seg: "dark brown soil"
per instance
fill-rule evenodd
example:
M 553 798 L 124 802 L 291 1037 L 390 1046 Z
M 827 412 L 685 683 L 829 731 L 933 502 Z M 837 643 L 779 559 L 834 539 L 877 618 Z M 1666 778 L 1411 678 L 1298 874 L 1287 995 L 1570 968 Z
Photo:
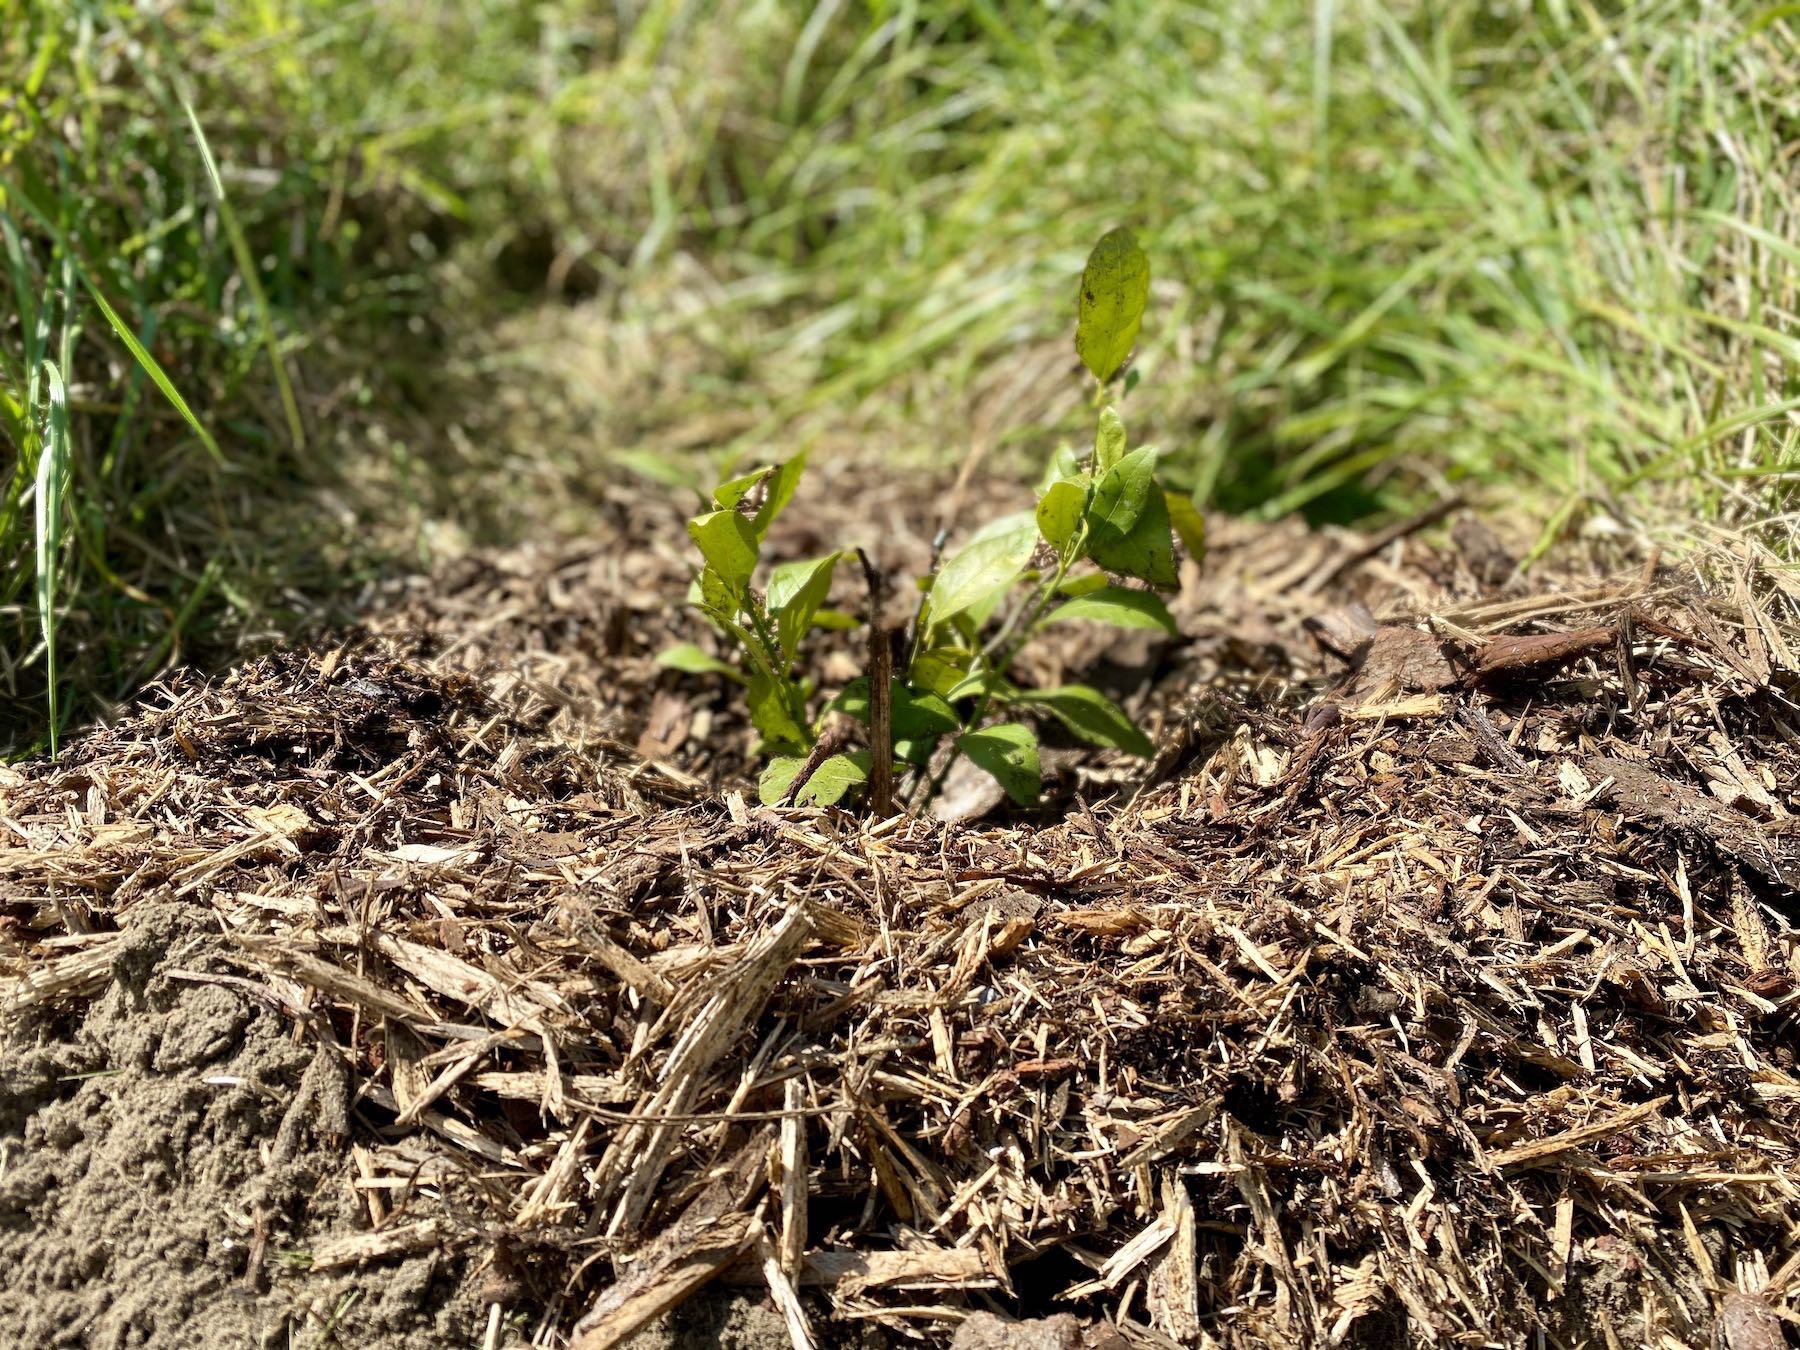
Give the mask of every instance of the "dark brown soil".
M 1074 629 L 1037 660 L 1045 680 L 1080 674 L 1129 706 L 1160 746 L 1150 765 L 1053 745 L 1043 809 L 950 825 L 755 806 L 748 729 L 724 691 L 652 660 L 699 629 L 669 598 L 685 575 L 676 510 L 622 490 L 600 505 L 591 539 L 466 562 L 373 598 L 366 628 L 208 680 L 182 675 L 50 763 L 0 772 L 0 1345 L 605 1346 L 642 1327 L 642 1346 L 886 1343 L 1117 1345 L 1779 1345 L 1800 1263 L 1800 1088 L 1793 1033 L 1800 988 L 1800 742 L 1791 582 L 1743 556 L 1675 570 L 1624 554 L 1526 584 L 1466 544 L 1218 524 L 1212 559 L 1186 578 L 1179 642 Z M 893 513 L 879 551 L 895 571 L 923 564 L 934 494 L 916 483 L 819 489 Z M 819 552 L 826 511 L 790 521 L 778 552 Z M 823 658 L 828 681 L 857 672 L 850 641 Z

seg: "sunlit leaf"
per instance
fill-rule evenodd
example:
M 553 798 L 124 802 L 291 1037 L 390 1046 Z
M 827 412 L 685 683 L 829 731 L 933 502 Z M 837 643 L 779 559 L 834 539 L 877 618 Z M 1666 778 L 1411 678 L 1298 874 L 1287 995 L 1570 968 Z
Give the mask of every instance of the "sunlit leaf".
M 1178 583 L 1170 515 L 1162 492 L 1156 488 L 1150 470 L 1151 452 L 1146 449 L 1129 454 L 1096 486 L 1095 499 L 1089 513 L 1088 557 L 1106 570 L 1136 577 L 1160 588 L 1173 589 Z
M 1046 708 L 1082 740 L 1092 745 L 1118 749 L 1146 759 L 1154 755 L 1154 745 L 1116 704 L 1094 689 L 1078 684 L 1048 690 L 1024 690 L 1017 695 L 1017 703 Z
M 828 757 L 817 768 L 794 796 L 794 805 L 836 805 L 849 793 L 867 782 L 871 763 L 868 751 L 857 751 Z M 802 756 L 783 756 L 772 759 L 758 778 L 758 795 L 762 804 L 773 806 L 782 804 L 805 761 Z
M 807 452 L 803 450 L 784 463 L 776 466 L 767 480 L 765 497 L 752 522 L 753 533 L 758 541 L 764 538 L 773 522 L 792 500 L 806 465 Z
M 225 190 L 224 183 L 208 141 L 195 110 L 185 94 L 178 94 L 197 144 L 242 281 L 257 319 L 261 339 L 271 363 L 294 451 L 305 452 L 306 438 L 298 402 L 280 345 L 271 309 L 260 278 L 258 262 Z
M 57 754 L 61 719 L 58 706 L 59 674 L 57 659 L 57 591 L 69 472 L 69 423 L 66 386 L 57 365 L 45 359 L 41 365 L 47 381 L 49 417 L 34 480 L 37 604 L 45 654 L 51 752 Z
M 726 480 L 715 487 L 712 494 L 714 502 L 722 509 L 734 509 L 752 489 L 767 478 L 774 470 L 774 466 L 763 466 L 748 473 Z
M 1190 495 L 1183 493 L 1165 492 L 1165 503 L 1169 512 L 1174 532 L 1191 558 L 1198 562 L 1204 558 L 1206 551 L 1206 532 L 1205 521 Z
M 968 674 L 943 696 L 951 702 L 967 698 L 983 697 L 1003 703 L 1007 702 L 1016 691 L 1015 687 L 1002 676 L 988 668 Z
M 931 591 L 931 620 L 940 624 L 959 614 L 998 597 L 1018 579 L 1036 550 L 1038 531 L 1034 514 L 1023 513 L 998 520 L 972 538 L 964 548 L 944 564 Z
M 678 644 L 659 653 L 655 659 L 659 666 L 690 674 L 718 674 L 742 683 L 745 678 L 736 668 L 692 644 Z
M 1094 621 L 1132 629 L 1161 630 L 1172 636 L 1178 635 L 1176 624 L 1163 600 L 1151 592 L 1116 586 L 1108 586 L 1071 599 L 1047 614 L 1040 622 L 1039 627 L 1076 620 Z
M 702 568 L 690 592 L 690 600 L 705 612 L 709 618 L 722 625 L 730 623 L 735 615 L 740 593 L 735 591 L 710 567 Z
M 829 592 L 834 569 L 841 554 L 833 553 L 817 560 L 783 564 L 775 568 L 771 574 L 766 594 L 767 608 L 776 617 L 777 635 L 782 661 L 791 662 L 800 643 Z
M 1041 770 L 1037 739 L 1029 727 L 1014 723 L 993 726 L 959 736 L 955 743 L 971 762 L 995 778 L 1013 801 L 1026 806 L 1035 804 L 1041 792 Z
M 797 756 L 779 756 L 770 760 L 759 776 L 758 783 L 759 800 L 763 805 L 774 806 L 782 803 L 793 780 L 804 763 L 804 758 Z
M 1041 498 L 1035 510 L 1039 533 L 1060 555 L 1064 552 L 1079 530 L 1087 499 L 1086 490 L 1074 480 L 1062 480 L 1050 485 Z
M 942 735 L 957 729 L 960 722 L 955 712 L 941 695 L 929 690 L 916 690 L 897 679 L 891 682 L 890 724 L 895 741 L 923 739 Z M 831 708 L 866 724 L 869 718 L 868 680 L 860 677 L 848 685 L 832 702 Z
M 1106 588 L 1111 583 L 1105 574 L 1100 572 L 1091 572 L 1068 577 L 1057 587 L 1057 593 L 1067 597 L 1076 597 Z
M 1103 529 L 1114 535 L 1129 533 L 1156 488 L 1154 476 L 1155 454 L 1146 447 L 1123 457 L 1097 480 L 1089 513 L 1090 525 L 1096 533 Z
M 911 664 L 908 671 L 909 681 L 915 688 L 932 691 L 942 697 L 963 679 L 971 659 L 971 653 L 959 647 L 936 647 L 921 653 Z
M 724 509 L 696 517 L 688 522 L 688 532 L 711 568 L 736 596 L 741 596 L 755 569 L 758 557 L 758 540 L 747 521 L 734 510 Z
M 1091 252 L 1082 276 L 1078 299 L 1077 352 L 1084 364 L 1102 383 L 1109 381 L 1129 356 L 1136 340 L 1148 297 L 1150 273 L 1149 261 L 1130 229 L 1118 228 L 1103 236 Z
M 1125 454 L 1127 442 L 1127 432 L 1119 415 L 1113 407 L 1107 406 L 1101 412 L 1097 427 L 1094 456 L 1094 471 L 1096 475 L 1103 475 L 1115 465 Z
M 216 441 L 198 419 L 161 366 L 142 344 L 96 286 L 83 273 L 82 281 L 98 308 L 141 368 L 194 432 L 215 462 L 224 465 L 225 459 Z
M 1062 479 L 1078 478 L 1082 470 L 1080 458 L 1073 447 L 1063 442 L 1050 456 L 1037 487 L 1039 493 L 1046 491 L 1051 484 Z
M 753 725 L 765 741 L 773 745 L 800 746 L 806 744 L 806 733 L 796 720 L 787 699 L 787 688 L 784 683 L 759 670 L 750 679 L 747 694 L 747 701 Z

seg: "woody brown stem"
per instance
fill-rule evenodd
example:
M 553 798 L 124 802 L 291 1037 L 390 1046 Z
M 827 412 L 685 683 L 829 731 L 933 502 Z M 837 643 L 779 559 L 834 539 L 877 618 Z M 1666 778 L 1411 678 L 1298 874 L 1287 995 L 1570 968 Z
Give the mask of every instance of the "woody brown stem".
M 857 548 L 867 587 L 868 658 L 870 774 L 870 809 L 874 819 L 885 819 L 892 814 L 893 803 L 891 702 L 892 648 L 882 621 L 882 578 L 863 549 Z

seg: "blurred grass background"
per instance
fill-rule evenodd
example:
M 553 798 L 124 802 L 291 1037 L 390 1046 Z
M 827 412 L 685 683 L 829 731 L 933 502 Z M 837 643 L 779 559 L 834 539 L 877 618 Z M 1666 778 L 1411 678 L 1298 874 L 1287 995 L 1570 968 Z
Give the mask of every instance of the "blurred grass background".
M 51 724 L 102 712 L 174 659 L 213 658 L 328 612 L 367 577 L 467 543 L 573 528 L 619 475 L 700 476 L 715 462 L 805 444 L 938 463 L 980 450 L 1036 458 L 1077 423 L 1082 393 L 1069 345 L 1073 279 L 1090 242 L 1114 223 L 1136 226 L 1157 275 L 1127 420 L 1216 509 L 1346 520 L 1409 511 L 1452 485 L 1541 519 L 1547 538 L 1589 522 L 1782 526 L 1796 451 L 1800 14 L 1793 5 L 1562 0 L 1062 0 L 714 0 L 442 0 L 0 0 L 0 751 L 41 745 Z

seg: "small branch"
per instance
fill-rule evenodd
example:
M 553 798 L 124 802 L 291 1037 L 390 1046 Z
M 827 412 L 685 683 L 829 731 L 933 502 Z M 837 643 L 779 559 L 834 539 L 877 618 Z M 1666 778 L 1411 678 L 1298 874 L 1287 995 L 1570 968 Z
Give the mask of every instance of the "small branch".
M 873 819 L 882 820 L 892 815 L 893 805 L 891 701 L 892 647 L 882 621 L 883 578 L 860 546 L 857 550 L 867 588 L 868 659 L 870 774 L 870 808 Z

